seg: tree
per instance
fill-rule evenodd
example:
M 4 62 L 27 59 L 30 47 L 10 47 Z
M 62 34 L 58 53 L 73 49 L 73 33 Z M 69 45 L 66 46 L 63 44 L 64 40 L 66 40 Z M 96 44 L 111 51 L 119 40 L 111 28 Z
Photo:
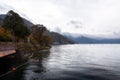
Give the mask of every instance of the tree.
M 39 42 L 40 40 L 41 42 L 42 36 L 45 30 L 46 31 L 47 30 L 45 26 L 41 25 L 35 25 L 31 27 L 33 37 L 35 37 L 33 38 Z
M 50 36 L 46 35 L 42 35 L 42 38 L 40 42 L 41 42 L 42 46 L 45 46 L 50 47 L 52 43 L 52 40 Z
M 12 41 L 12 36 L 10 31 L 6 30 L 2 27 L 0 27 L 0 41 Z
M 29 34 L 29 30 L 27 28 L 24 24 L 23 20 L 18 14 L 11 10 L 11 11 L 8 12 L 4 20 L 3 21 L 3 27 L 6 29 L 10 30 L 12 32 L 13 36 L 15 36 L 17 38 L 21 38 L 22 39 L 26 38 Z
M 45 31 L 47 31 L 46 27 L 42 25 L 34 25 L 34 27 L 33 25 L 31 29 L 32 33 L 30 37 L 32 38 L 30 39 L 34 41 L 32 42 L 37 42 L 39 44 L 44 47 L 46 46 L 50 47 L 52 41 L 50 37 L 50 36 L 44 34 Z

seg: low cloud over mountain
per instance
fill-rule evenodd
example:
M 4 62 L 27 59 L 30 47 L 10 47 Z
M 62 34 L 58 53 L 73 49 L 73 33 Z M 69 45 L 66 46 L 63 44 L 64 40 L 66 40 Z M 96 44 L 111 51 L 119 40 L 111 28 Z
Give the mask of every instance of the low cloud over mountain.
M 81 34 L 75 34 L 67 33 L 63 33 L 66 37 L 72 40 L 77 43 L 83 43 L 81 44 L 87 43 L 96 44 L 97 43 L 104 44 L 115 43 L 113 44 L 120 43 L 120 37 L 112 36 L 110 37 L 109 35 L 108 37 L 104 35 L 105 36 L 100 35 L 102 36 L 89 35 L 85 34 L 79 35 Z

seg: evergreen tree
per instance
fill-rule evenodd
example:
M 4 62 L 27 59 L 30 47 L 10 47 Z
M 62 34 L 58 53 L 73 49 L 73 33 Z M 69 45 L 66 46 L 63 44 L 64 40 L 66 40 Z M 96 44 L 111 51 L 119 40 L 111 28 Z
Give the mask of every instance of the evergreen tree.
M 11 10 L 11 11 L 8 12 L 4 20 L 3 21 L 3 27 L 6 29 L 10 30 L 13 34 L 15 37 L 23 39 L 27 37 L 29 34 L 29 30 L 27 28 L 24 24 L 23 19 L 18 15 L 20 14 L 18 14 Z

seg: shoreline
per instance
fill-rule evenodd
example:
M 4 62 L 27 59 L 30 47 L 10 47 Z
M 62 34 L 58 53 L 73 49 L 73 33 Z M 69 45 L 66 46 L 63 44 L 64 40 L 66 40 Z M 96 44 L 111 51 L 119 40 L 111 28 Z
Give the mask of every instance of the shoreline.
M 23 58 L 20 60 L 20 63 L 17 63 L 17 62 L 13 62 L 16 63 L 16 64 L 13 65 L 12 67 L 13 67 L 14 70 L 12 70 L 12 68 L 11 68 L 11 70 L 10 70 L 1 75 L 0 75 L 0 78 L 4 78 L 6 76 L 12 73 L 13 73 L 27 64 L 30 62 L 27 60 L 32 59 L 34 56 L 38 54 L 35 54 L 37 52 L 31 53 L 32 54 L 27 56 L 27 58 L 26 57 L 24 59 L 23 56 L 21 56 Z M 44 49 L 45 50 L 37 51 L 39 55 L 40 53 L 43 53 L 43 52 L 48 52 L 49 50 L 46 50 Z M 20 55 L 21 53 L 18 52 L 18 53 L 17 53 L 17 51 L 16 51 L 16 54 L 19 54 Z M 19 56 L 13 55 L 14 57 L 18 57 Z M 29 54 L 30 54 L 30 53 Z

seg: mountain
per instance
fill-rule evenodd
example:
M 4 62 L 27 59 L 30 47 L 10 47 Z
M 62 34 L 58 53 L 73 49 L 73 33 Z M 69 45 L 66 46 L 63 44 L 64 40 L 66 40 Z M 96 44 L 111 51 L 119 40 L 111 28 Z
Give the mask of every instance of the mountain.
M 52 44 L 55 45 L 68 44 L 74 44 L 75 42 L 68 38 L 60 34 L 55 32 L 51 32 L 47 30 L 47 31 L 44 32 L 44 35 L 49 35 L 52 39 Z
M 74 40 L 78 43 L 120 43 L 120 39 L 96 39 L 90 38 L 83 36 L 82 37 L 74 38 Z
M 32 28 L 30 27 L 34 25 L 33 23 L 28 20 L 24 18 L 22 18 L 24 22 L 25 26 L 27 26 L 28 29 Z M 1 14 L 0 17 L 0 25 L 2 25 L 2 23 L 6 15 L 5 14 Z
M 0 16 L 0 25 L 2 25 L 3 20 L 5 17 L 4 13 L 3 15 L 2 13 Z
M 43 34 L 48 35 L 52 38 L 52 42 L 55 46 L 56 43 L 56 45 L 65 44 L 73 44 L 74 42 L 66 37 L 60 34 L 55 32 L 51 32 L 47 30 L 48 31 L 44 31 L 46 32 Z M 31 28 L 34 24 L 28 20 L 24 18 L 22 18 L 24 22 L 24 23 L 27 27 L 30 31 L 31 29 Z M 3 19 L 4 19 L 6 15 L 5 14 L 1 14 L 0 17 L 0 27 L 2 25 Z
M 0 20 L 3 20 L 4 19 L 6 15 L 4 14 L 0 14 Z
M 28 29 L 30 30 L 30 29 L 34 24 L 28 20 L 24 18 L 23 19 L 25 26 L 27 26 Z
M 51 32 L 51 36 L 53 40 L 53 44 L 74 44 L 74 42 L 70 39 L 69 39 L 66 37 L 60 34 L 55 32 Z
M 79 35 L 74 36 L 70 34 L 64 34 L 66 37 L 72 40 L 77 43 L 85 44 L 85 43 L 98 44 L 96 43 L 101 44 L 110 44 L 108 43 L 115 44 L 120 43 L 120 38 L 104 38 L 91 36 Z

